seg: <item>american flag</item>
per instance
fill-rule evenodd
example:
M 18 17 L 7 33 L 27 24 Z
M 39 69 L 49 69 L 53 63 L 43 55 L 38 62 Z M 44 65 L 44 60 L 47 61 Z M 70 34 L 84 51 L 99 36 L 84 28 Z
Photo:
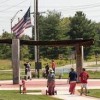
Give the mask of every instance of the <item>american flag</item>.
M 22 36 L 23 33 L 25 29 L 26 29 L 32 26 L 31 22 L 30 11 L 30 6 L 29 8 L 21 20 L 16 24 L 14 24 L 16 25 L 12 27 L 13 34 L 14 32 L 17 38 Z

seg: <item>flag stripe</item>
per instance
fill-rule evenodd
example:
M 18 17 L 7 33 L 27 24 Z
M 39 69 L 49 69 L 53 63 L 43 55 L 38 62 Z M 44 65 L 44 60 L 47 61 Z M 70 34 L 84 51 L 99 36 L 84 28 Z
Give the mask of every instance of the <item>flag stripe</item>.
M 21 20 L 16 24 L 14 24 L 16 25 L 12 27 L 12 31 L 15 33 L 16 37 L 19 37 L 24 31 L 26 29 L 32 26 L 31 24 L 30 11 L 30 6 L 29 8 Z
M 15 32 L 22 23 L 23 22 L 23 18 L 16 24 L 14 24 L 16 25 L 12 27 L 12 31 L 14 31 Z
M 24 23 L 20 23 L 22 24 L 18 24 L 21 26 L 17 28 L 15 28 L 13 32 L 17 34 L 18 30 L 23 27 Z

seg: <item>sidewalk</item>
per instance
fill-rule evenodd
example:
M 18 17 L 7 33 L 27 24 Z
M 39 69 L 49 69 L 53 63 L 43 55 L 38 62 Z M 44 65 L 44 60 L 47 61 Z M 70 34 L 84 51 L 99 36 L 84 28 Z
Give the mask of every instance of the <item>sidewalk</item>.
M 77 91 L 75 95 L 70 95 L 68 91 L 69 87 L 69 84 L 67 84 L 67 79 L 56 79 L 56 85 L 55 90 L 57 90 L 57 95 L 54 95 L 53 97 L 62 99 L 63 100 L 100 100 L 100 97 L 99 99 L 87 96 L 80 96 L 78 92 Z M 41 92 L 39 93 L 31 93 L 30 95 L 36 94 L 37 95 L 45 95 L 45 92 L 47 88 L 46 86 L 47 84 L 47 80 L 45 79 L 33 79 L 31 80 L 27 80 L 26 82 L 26 86 L 27 90 L 41 90 Z M 19 90 L 19 84 L 15 84 L 15 85 L 12 84 L 12 80 L 7 81 L 7 80 L 3 81 L 0 81 L 1 87 L 0 85 L 0 90 Z M 96 79 L 90 79 L 88 83 L 88 89 L 100 89 L 100 80 Z M 76 88 L 77 89 L 75 90 L 80 89 L 80 84 L 77 84 Z M 28 92 L 27 94 L 29 94 Z
M 79 96 L 81 95 L 79 93 L 74 94 L 76 95 L 71 95 L 68 93 L 68 89 L 67 91 L 58 91 L 58 95 L 54 95 L 53 97 L 59 98 L 63 100 L 100 100 L 100 99 L 94 98 L 95 97 L 83 96 Z

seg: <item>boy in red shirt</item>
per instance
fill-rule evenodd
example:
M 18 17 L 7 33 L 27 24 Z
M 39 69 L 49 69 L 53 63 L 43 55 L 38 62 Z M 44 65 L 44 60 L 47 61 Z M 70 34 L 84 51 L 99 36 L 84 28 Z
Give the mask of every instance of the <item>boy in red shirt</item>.
M 85 68 L 83 68 L 81 73 L 80 74 L 81 87 L 81 96 L 83 92 L 83 88 L 85 88 L 85 95 L 87 95 L 87 81 L 89 77 L 89 75 L 86 71 Z

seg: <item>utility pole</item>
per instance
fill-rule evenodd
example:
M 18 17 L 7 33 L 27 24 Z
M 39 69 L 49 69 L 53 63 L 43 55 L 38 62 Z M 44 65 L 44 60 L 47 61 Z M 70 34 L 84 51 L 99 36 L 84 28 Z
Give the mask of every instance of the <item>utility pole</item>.
M 38 14 L 39 16 L 38 9 L 38 0 L 34 0 L 34 32 L 35 38 L 34 39 L 35 41 L 39 41 L 39 35 L 38 22 L 38 16 L 39 18 Z M 35 66 L 37 71 L 38 77 L 39 79 L 39 68 L 40 70 L 39 66 L 39 62 L 40 64 L 39 59 L 39 46 L 35 46 Z

